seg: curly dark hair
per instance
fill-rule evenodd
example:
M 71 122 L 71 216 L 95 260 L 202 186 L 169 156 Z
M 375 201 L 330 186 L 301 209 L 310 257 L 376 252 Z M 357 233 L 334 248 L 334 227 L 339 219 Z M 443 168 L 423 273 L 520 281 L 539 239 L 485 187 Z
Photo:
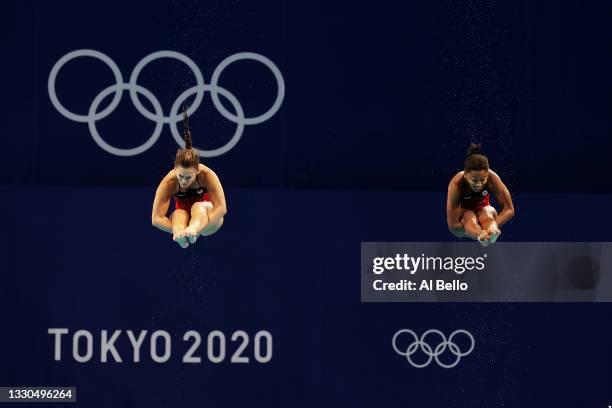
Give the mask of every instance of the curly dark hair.
M 489 165 L 488 158 L 484 155 L 480 153 L 481 148 L 482 144 L 471 143 L 469 147 L 467 152 L 467 156 L 464 165 L 464 171 L 466 172 L 470 171 L 487 170 L 489 169 Z

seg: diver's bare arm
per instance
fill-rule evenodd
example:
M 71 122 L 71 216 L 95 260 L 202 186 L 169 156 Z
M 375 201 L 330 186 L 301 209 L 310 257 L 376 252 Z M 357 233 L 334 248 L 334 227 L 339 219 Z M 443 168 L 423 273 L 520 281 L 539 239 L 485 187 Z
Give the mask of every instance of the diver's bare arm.
M 508 189 L 505 185 L 501 180 L 497 174 L 493 173 L 491 177 L 495 188 L 494 193 L 496 199 L 502 208 L 502 209 L 498 214 L 495 220 L 499 227 L 506 223 L 515 216 L 515 211 L 511 195 Z
M 515 214 L 514 209 L 507 208 L 503 208 L 503 209 L 498 215 L 495 220 L 499 227 L 500 226 L 501 226 L 508 222 L 509 220 L 513 218 Z
M 169 233 L 173 233 L 172 230 L 172 223 L 170 219 L 166 216 L 165 216 L 158 218 L 156 222 L 152 225 L 161 230 Z
M 208 193 L 213 204 L 213 208 L 208 213 L 209 224 L 215 224 L 219 223 L 221 218 L 227 213 L 227 208 L 223 188 L 217 176 L 213 171 L 209 171 L 206 176 Z
M 157 189 L 153 204 L 151 220 L 153 226 L 165 232 L 172 233 L 172 221 L 166 216 L 168 209 L 170 200 L 171 192 L 163 179 Z
M 447 215 L 447 222 L 449 230 L 460 228 L 464 228 L 461 222 L 461 216 L 465 210 L 460 206 L 460 196 L 458 188 L 454 184 L 452 180 L 448 188 L 446 211 Z

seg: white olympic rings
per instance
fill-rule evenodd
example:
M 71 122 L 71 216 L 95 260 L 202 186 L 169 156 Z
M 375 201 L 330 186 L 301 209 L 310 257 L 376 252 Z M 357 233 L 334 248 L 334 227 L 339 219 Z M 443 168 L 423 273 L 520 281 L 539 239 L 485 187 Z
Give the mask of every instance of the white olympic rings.
M 393 335 L 392 344 L 395 352 L 406 357 L 407 361 L 415 368 L 422 368 L 427 366 L 435 359 L 438 365 L 444 368 L 451 368 L 456 366 L 459 362 L 461 358 L 469 354 L 474 350 L 475 342 L 473 335 L 467 331 L 462 329 L 454 331 L 447 340 L 444 334 L 440 331 L 435 329 L 431 329 L 424 332 L 420 339 L 413 330 L 407 329 L 401 329 Z M 470 346 L 467 351 L 462 352 L 457 344 L 453 342 L 453 338 L 459 334 L 463 334 L 467 336 L 470 342 Z M 405 351 L 399 349 L 397 343 L 397 339 L 402 333 L 406 333 L 412 336 L 413 340 L 407 347 Z M 411 356 L 420 348 L 429 358 L 423 363 L 415 363 Z M 439 357 L 447 348 L 456 357 L 452 363 L 448 364 L 441 361 Z M 437 346 L 433 347 L 426 343 L 425 338 L 430 334 L 436 334 L 440 336 L 442 340 Z
M 119 156 L 133 156 L 143 153 L 155 143 L 161 134 L 164 124 L 169 124 L 172 136 L 180 147 L 185 145 L 176 123 L 182 120 L 181 105 L 190 95 L 195 95 L 194 103 L 188 108 L 188 114 L 192 115 L 202 103 L 205 91 L 210 92 L 214 106 L 225 118 L 236 124 L 236 129 L 231 139 L 221 147 L 209 150 L 197 149 L 201 157 L 215 157 L 226 153 L 236 145 L 242 136 L 245 126 L 258 124 L 270 119 L 281 107 L 285 94 L 285 85 L 283 77 L 277 66 L 269 59 L 263 55 L 251 52 L 240 52 L 225 58 L 213 71 L 210 84 L 206 84 L 202 73 L 196 64 L 188 57 L 178 52 L 166 50 L 151 53 L 138 62 L 131 73 L 129 82 L 124 84 L 122 75 L 117 65 L 110 57 L 96 50 L 82 49 L 70 52 L 59 59 L 52 68 L 48 80 L 48 93 L 53 106 L 65 117 L 76 122 L 87 123 L 92 137 L 99 146 L 109 153 Z M 65 108 L 59 100 L 56 90 L 56 79 L 61 68 L 68 62 L 78 57 L 92 57 L 104 62 L 112 71 L 116 83 L 102 90 L 93 100 L 86 115 L 74 113 Z M 218 85 L 219 78 L 226 67 L 232 63 L 241 60 L 254 60 L 266 66 L 274 75 L 277 85 L 277 96 L 271 107 L 261 115 L 254 117 L 246 117 L 243 109 L 237 98 L 228 90 Z M 149 63 L 159 58 L 171 58 L 183 62 L 194 73 L 196 85 L 182 92 L 172 105 L 169 116 L 164 115 L 160 102 L 149 90 L 136 83 L 143 68 Z M 123 94 L 127 90 L 135 107 L 142 115 L 156 124 L 153 134 L 142 145 L 132 148 L 119 148 L 108 143 L 100 136 L 96 126 L 96 122 L 110 115 L 119 104 Z M 100 104 L 110 93 L 114 93 L 113 99 L 108 106 L 101 111 L 97 111 Z M 227 99 L 234 109 L 234 113 L 228 111 L 220 101 L 219 94 Z M 147 98 L 153 107 L 154 112 L 149 111 L 140 101 L 139 94 Z

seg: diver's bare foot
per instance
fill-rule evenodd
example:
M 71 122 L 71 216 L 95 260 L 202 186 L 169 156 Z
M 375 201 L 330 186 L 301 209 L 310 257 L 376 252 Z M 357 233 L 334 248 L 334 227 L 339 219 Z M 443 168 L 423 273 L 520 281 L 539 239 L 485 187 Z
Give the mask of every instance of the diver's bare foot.
M 479 234 L 478 238 L 478 242 L 484 247 L 488 246 L 490 243 L 490 237 L 486 230 L 485 232 L 484 230 Z
M 195 244 L 199 235 L 195 229 L 190 227 L 187 227 L 184 231 L 184 233 L 190 244 Z
M 487 233 L 488 232 L 490 236 L 489 240 L 491 244 L 495 243 L 498 238 L 501 234 L 501 232 L 497 225 L 493 225 L 488 229 Z
M 187 236 L 186 236 L 184 231 L 177 233 L 173 235 L 173 240 L 178 243 L 181 247 L 182 248 L 187 248 L 189 245 L 189 241 Z

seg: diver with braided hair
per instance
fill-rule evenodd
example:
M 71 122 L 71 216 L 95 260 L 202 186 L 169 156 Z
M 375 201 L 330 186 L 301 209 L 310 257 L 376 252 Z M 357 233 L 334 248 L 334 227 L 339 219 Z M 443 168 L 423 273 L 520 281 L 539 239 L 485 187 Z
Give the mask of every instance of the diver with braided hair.
M 162 230 L 173 234 L 173 240 L 183 248 L 195 243 L 199 236 L 208 236 L 215 233 L 221 228 L 227 210 L 223 188 L 217 175 L 209 168 L 200 163 L 198 152 L 192 147 L 192 136 L 189 128 L 187 110 L 184 108 L 183 119 L 185 147 L 177 150 L 174 166 L 161 181 L 156 191 L 152 211 L 152 225 Z M 167 214 L 171 198 L 174 198 L 174 210 L 168 218 Z
M 451 180 L 448 186 L 447 205 L 447 221 L 450 232 L 457 237 L 469 237 L 477 241 L 483 246 L 495 243 L 501 233 L 500 227 L 511 219 L 515 214 L 513 202 L 509 190 L 498 175 L 489 168 L 489 162 L 487 157 L 480 153 L 481 144 L 470 144 L 464 166 L 464 170 L 457 173 Z M 497 203 L 502 207 L 500 214 L 490 203 L 490 192 L 494 195 Z

